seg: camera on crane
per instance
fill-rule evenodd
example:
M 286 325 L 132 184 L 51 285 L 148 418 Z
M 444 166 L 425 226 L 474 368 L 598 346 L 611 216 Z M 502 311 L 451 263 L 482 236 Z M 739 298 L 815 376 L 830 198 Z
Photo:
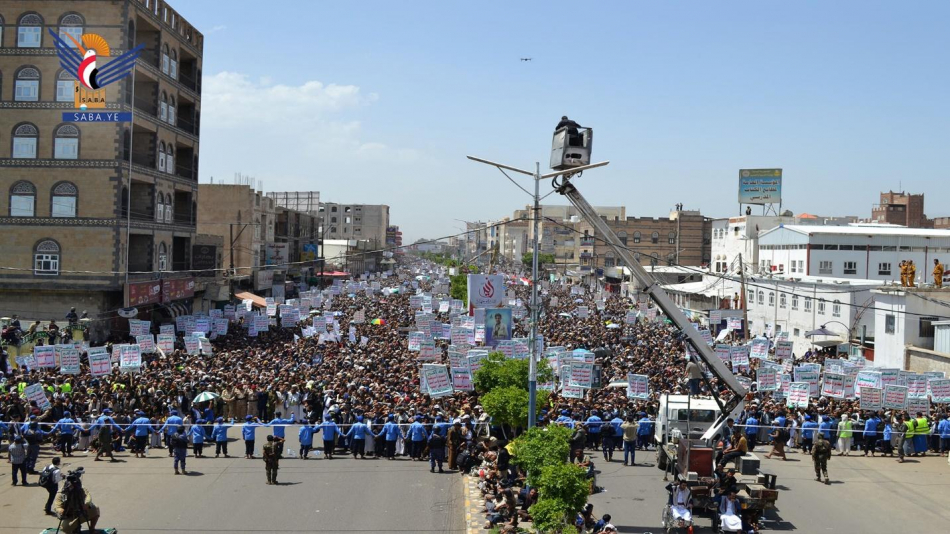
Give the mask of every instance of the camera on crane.
M 550 167 L 555 170 L 564 170 L 591 164 L 590 160 L 592 145 L 592 128 L 583 127 L 564 115 L 557 125 L 553 137 Z

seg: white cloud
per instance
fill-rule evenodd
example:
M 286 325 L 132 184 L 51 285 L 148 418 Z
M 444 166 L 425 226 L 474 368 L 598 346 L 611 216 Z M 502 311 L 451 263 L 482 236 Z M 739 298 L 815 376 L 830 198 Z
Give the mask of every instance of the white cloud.
M 235 172 L 249 172 L 265 180 L 265 188 L 271 190 L 278 187 L 314 187 L 287 183 L 282 186 L 277 180 L 297 180 L 314 176 L 314 167 L 319 166 L 322 173 L 332 172 L 337 176 L 379 175 L 381 170 L 392 164 L 411 164 L 420 160 L 420 153 L 416 149 L 394 147 L 366 137 L 360 117 L 371 116 L 371 106 L 379 99 L 375 93 L 366 93 L 354 85 L 328 84 L 313 80 L 296 85 L 288 85 L 266 76 L 255 79 L 245 74 L 234 72 L 221 72 L 204 78 L 202 101 L 202 179 L 208 176 L 230 176 Z
M 227 29 L 227 25 L 217 25 L 213 27 L 205 34 L 209 34 L 218 32 Z

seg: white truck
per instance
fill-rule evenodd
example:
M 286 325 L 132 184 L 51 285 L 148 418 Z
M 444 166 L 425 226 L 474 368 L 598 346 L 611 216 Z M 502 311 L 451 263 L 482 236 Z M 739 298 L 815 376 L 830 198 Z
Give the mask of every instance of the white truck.
M 691 397 L 687 395 L 664 394 L 659 397 L 659 406 L 654 429 L 654 436 L 657 448 L 656 457 L 656 464 L 659 469 L 666 470 L 672 458 L 669 445 L 680 438 L 693 439 L 701 439 L 718 419 L 721 412 L 718 402 L 711 398 Z M 715 444 L 721 437 L 721 426 L 718 426 L 718 434 L 705 436 Z

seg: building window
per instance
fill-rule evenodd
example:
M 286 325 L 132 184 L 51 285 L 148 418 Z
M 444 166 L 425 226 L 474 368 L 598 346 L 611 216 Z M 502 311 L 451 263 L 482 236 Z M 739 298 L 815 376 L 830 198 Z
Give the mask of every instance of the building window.
M 160 242 L 158 249 L 158 271 L 166 271 L 167 269 L 168 259 L 167 248 L 164 242 Z
M 797 260 L 798 268 L 798 272 L 802 273 L 806 272 L 804 270 L 804 260 Z
M 824 275 L 832 275 L 833 271 L 832 261 L 819 261 L 819 274 Z
M 177 80 L 178 76 L 178 71 L 177 50 L 171 50 L 170 55 L 170 63 L 169 76 Z
M 768 304 L 770 307 L 774 306 L 775 302 L 775 296 L 774 292 L 770 291 L 768 294 Z
M 75 125 L 69 124 L 65 124 L 58 127 L 55 133 L 54 140 L 54 159 L 78 159 L 79 141 L 79 129 Z
M 617 236 L 622 245 L 626 246 L 627 244 L 627 235 L 625 231 L 621 231 L 617 233 Z
M 175 174 L 176 168 L 175 169 L 174 150 L 170 143 L 167 147 L 166 158 L 166 171 L 171 174 Z
M 651 241 L 653 244 L 657 244 L 658 242 L 659 233 L 655 231 L 654 231 L 651 236 Z
M 60 251 L 60 247 L 56 242 L 50 239 L 46 239 L 37 243 L 34 252 L 34 274 L 39 275 L 59 275 Z
M 261 224 L 260 219 L 256 219 L 255 230 L 255 239 L 260 239 L 261 235 Z
M 796 295 L 792 295 L 791 304 L 792 309 L 794 310 L 798 310 L 799 308 L 799 297 Z
M 849 275 L 847 274 L 853 275 L 857 274 L 857 262 L 851 261 L 844 261 L 844 274 Z
M 171 224 L 173 215 L 173 198 L 171 193 L 168 193 L 165 197 L 165 211 L 164 222 L 167 224 Z
M 840 301 L 836 300 L 834 302 L 833 300 L 832 315 L 835 317 L 840 317 L 841 315 L 841 305 Z
M 676 233 L 671 231 L 668 235 L 668 244 L 675 244 L 676 242 Z
M 165 172 L 166 164 L 165 150 L 165 146 L 164 142 L 160 142 L 158 150 L 158 170 L 161 172 Z
M 896 328 L 896 316 L 892 314 L 887 314 L 885 317 L 885 334 L 895 334 Z
M 32 183 L 25 181 L 18 181 L 11 186 L 10 195 L 10 217 L 33 217 L 35 214 L 36 188 Z
M 168 123 L 172 125 L 176 125 L 176 100 L 172 95 L 169 99 L 168 110 Z
M 167 121 L 168 117 L 168 104 L 167 93 L 163 90 L 160 95 L 160 108 L 159 106 L 160 113 L 159 115 L 162 121 Z
M 611 253 L 609 253 L 605 255 L 604 264 L 605 267 L 614 267 L 615 263 L 615 259 L 613 257 Z
M 169 48 L 167 43 L 162 46 L 162 58 L 161 69 L 164 74 L 169 74 L 170 67 L 170 63 Z
M 878 275 L 891 276 L 891 263 L 887 262 L 879 263 L 878 268 Z
M 74 97 L 75 77 L 65 70 L 61 70 L 57 76 L 56 95 L 56 102 L 74 102 Z
M 787 295 L 784 293 L 780 293 L 779 300 L 779 304 L 780 308 L 784 308 L 783 309 L 787 307 Z
M 160 192 L 157 196 L 156 209 L 156 222 L 163 222 L 164 220 L 165 213 L 164 196 Z
M 754 290 L 750 290 L 749 289 L 748 294 L 747 304 L 752 305 L 755 301 L 755 292 Z
M 51 193 L 51 216 L 55 218 L 75 218 L 77 215 L 77 207 L 78 189 L 72 182 L 61 182 L 54 186 Z
M 806 297 L 804 301 L 804 311 L 807 312 L 811 312 L 812 310 L 812 300 L 810 297 Z
M 758 291 L 758 304 L 763 305 L 765 304 L 764 291 L 759 290 L 761 291 Z
M 76 43 L 80 43 L 83 32 L 84 21 L 81 15 L 73 13 L 64 15 L 60 20 L 59 27 L 59 37 L 70 46 L 76 48 Z
M 43 20 L 37 13 L 28 13 L 20 17 L 18 25 L 18 33 L 17 46 L 21 48 L 40 48 L 42 41 L 42 32 Z
M 826 311 L 826 301 L 823 299 L 818 299 L 817 312 L 821 315 L 825 315 Z
M 35 159 L 37 156 L 38 129 L 32 124 L 28 123 L 24 123 L 16 126 L 13 132 L 12 149 L 12 158 Z
M 26 66 L 19 69 L 16 74 L 15 79 L 15 86 L 14 101 L 38 101 L 40 81 L 41 76 L 38 68 L 30 66 Z
M 633 237 L 633 242 L 636 244 L 641 242 L 641 234 L 639 231 L 635 231 Z

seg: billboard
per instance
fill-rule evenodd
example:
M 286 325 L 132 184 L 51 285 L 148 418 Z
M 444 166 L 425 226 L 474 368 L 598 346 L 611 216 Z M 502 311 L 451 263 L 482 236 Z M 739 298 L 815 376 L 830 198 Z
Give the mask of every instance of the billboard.
M 511 339 L 512 331 L 512 310 L 508 308 L 485 309 L 485 346 L 494 347 L 498 345 L 499 341 Z
M 126 286 L 128 293 L 128 301 L 130 307 L 134 307 L 149 304 L 158 303 L 161 299 L 162 285 L 161 281 L 148 281 L 150 282 L 131 283 Z
M 195 282 L 194 278 L 186 278 L 170 280 L 166 279 L 162 281 L 162 303 L 168 303 L 177 300 L 193 297 L 195 290 Z
M 760 205 L 781 203 L 782 175 L 782 169 L 740 169 L 739 194 L 739 204 L 756 204 Z
M 270 266 L 281 266 L 286 267 L 290 260 L 288 243 L 265 243 L 265 265 Z
M 212 245 L 192 245 L 192 269 L 196 271 L 201 271 L 196 276 L 205 277 L 209 277 L 214 276 L 214 271 L 217 267 L 217 247 Z
M 501 306 L 505 295 L 504 275 L 491 275 L 469 274 L 467 278 L 467 290 L 468 302 L 470 311 L 476 308 L 493 308 Z
M 318 253 L 318 245 L 314 243 L 306 243 L 302 244 L 300 257 L 301 261 L 305 262 L 309 262 L 316 261 L 319 256 Z

